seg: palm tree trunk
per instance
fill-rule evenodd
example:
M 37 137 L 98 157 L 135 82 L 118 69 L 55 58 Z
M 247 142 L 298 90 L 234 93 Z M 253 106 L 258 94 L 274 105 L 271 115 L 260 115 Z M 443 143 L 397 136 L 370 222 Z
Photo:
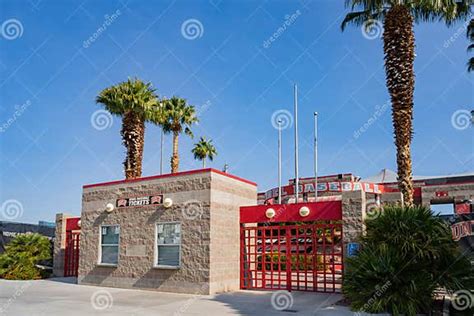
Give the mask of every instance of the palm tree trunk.
M 173 133 L 173 154 L 171 160 L 171 173 L 175 173 L 178 172 L 179 166 L 179 161 L 178 144 L 178 140 L 179 134 L 177 133 Z
M 203 169 L 205 169 L 206 165 L 206 161 L 207 160 L 203 159 Z
M 413 110 L 414 78 L 414 71 L 415 45 L 413 27 L 413 17 L 405 5 L 395 5 L 387 12 L 384 23 L 384 35 L 383 33 L 384 44 L 386 80 L 392 103 L 392 116 L 397 152 L 398 184 L 400 191 L 403 195 L 404 204 L 408 206 L 413 205 L 413 192 L 411 150 Z
M 142 164 L 144 144 L 145 123 L 140 117 L 131 112 L 124 114 L 122 122 L 121 137 L 122 135 L 122 142 L 127 151 L 126 158 L 123 164 L 124 164 L 125 175 L 126 179 L 132 179 L 141 177 L 142 173 Z

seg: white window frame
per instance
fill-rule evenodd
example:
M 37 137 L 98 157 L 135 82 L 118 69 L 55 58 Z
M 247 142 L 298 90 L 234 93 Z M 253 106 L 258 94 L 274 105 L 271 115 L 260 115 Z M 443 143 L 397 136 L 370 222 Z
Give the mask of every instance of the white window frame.
M 155 232 L 154 253 L 154 259 L 153 266 L 154 268 L 167 269 L 177 269 L 181 268 L 181 261 L 182 239 L 183 235 L 181 222 L 180 222 L 174 221 L 176 222 L 156 222 L 155 225 Z M 179 244 L 158 244 L 158 225 L 165 225 L 167 224 L 179 224 L 180 230 L 180 240 Z M 158 250 L 158 246 L 168 246 L 174 247 L 178 246 L 179 251 L 178 252 L 178 265 L 174 266 L 168 265 L 158 265 L 158 256 L 159 258 Z
M 99 228 L 99 251 L 98 260 L 97 264 L 101 266 L 109 266 L 114 267 L 118 266 L 120 255 L 120 248 L 121 230 L 120 225 L 116 224 L 109 224 L 107 225 L 100 225 Z M 115 244 L 107 244 L 103 245 L 102 242 L 102 228 L 105 227 L 118 227 L 119 229 L 119 234 L 117 246 L 117 263 L 103 263 L 102 260 L 102 246 L 115 246 Z

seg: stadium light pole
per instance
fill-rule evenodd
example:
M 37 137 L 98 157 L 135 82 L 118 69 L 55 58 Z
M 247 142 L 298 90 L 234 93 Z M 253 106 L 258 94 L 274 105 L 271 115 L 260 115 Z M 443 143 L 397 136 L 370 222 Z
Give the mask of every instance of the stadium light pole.
M 282 139 L 281 127 L 282 121 L 280 118 L 278 121 L 278 204 L 281 204 L 282 190 L 282 177 L 281 170 L 282 166 L 281 162 L 282 154 Z
M 315 202 L 317 202 L 318 195 L 317 184 L 318 186 L 318 181 L 317 177 L 318 173 L 318 112 L 314 112 L 314 186 L 315 198 Z
M 161 127 L 161 131 L 160 148 L 160 175 L 164 174 L 163 173 L 163 156 L 164 138 L 164 131 L 162 125 Z M 164 100 L 167 98 L 165 97 L 160 101 L 159 102 L 159 107 L 162 108 L 163 108 L 164 104 Z
M 299 172 L 298 153 L 298 149 L 299 151 L 298 144 L 298 112 L 297 91 L 297 86 L 298 85 L 294 84 L 294 114 L 295 128 L 294 132 L 295 150 L 295 203 L 298 203 L 299 195 Z

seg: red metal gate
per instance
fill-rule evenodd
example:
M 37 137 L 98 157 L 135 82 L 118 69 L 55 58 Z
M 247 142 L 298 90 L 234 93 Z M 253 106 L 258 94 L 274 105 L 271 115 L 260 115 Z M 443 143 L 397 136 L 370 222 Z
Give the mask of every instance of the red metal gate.
M 65 241 L 64 272 L 64 276 L 68 277 L 72 276 L 77 277 L 78 273 L 79 257 L 80 231 L 79 223 L 81 218 L 70 218 L 66 220 L 66 236 Z
M 282 205 L 260 206 L 241 208 L 241 251 L 240 255 L 241 273 L 241 289 L 277 289 L 323 292 L 341 292 L 343 272 L 343 250 L 341 212 L 340 201 Z M 301 217 L 301 208 L 310 213 Z M 266 214 L 270 208 L 269 215 L 273 213 L 273 217 L 268 218 Z

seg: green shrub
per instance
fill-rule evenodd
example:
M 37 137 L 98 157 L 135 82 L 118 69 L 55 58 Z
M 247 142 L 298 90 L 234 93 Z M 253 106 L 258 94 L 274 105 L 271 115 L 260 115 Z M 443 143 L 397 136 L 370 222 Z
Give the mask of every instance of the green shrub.
M 307 254 L 306 259 L 304 254 L 291 254 L 290 261 L 291 259 L 291 270 L 296 271 L 298 266 L 298 270 L 313 270 L 313 258 L 316 257 L 317 258 L 316 269 L 321 272 L 325 268 L 323 262 L 323 256 L 319 255 L 315 256 L 311 254 Z M 270 253 L 265 255 L 265 270 L 269 271 L 273 268 L 274 271 L 281 270 L 286 270 L 287 260 L 286 254 L 282 253 Z M 262 255 L 257 258 L 258 262 L 258 270 L 262 270 L 263 265 L 262 260 Z M 326 266 L 327 270 L 330 266 L 329 262 Z M 326 257 L 329 259 L 329 256 Z
M 48 260 L 51 258 L 50 245 L 50 241 L 45 237 L 38 234 L 29 234 L 27 235 L 20 235 L 15 238 L 7 245 L 4 253 L 0 255 L 0 277 L 2 278 L 14 280 L 21 280 L 38 279 L 44 276 L 43 272 L 35 266 L 41 261 Z
M 434 290 L 439 287 L 444 287 L 449 291 L 473 288 L 474 272 L 469 260 L 462 254 L 456 242 L 452 240 L 450 228 L 442 219 L 433 215 L 430 210 L 422 207 L 405 208 L 394 206 L 383 209 L 380 216 L 366 222 L 366 235 L 361 238 L 361 249 L 357 256 L 347 259 L 347 265 L 343 288 L 343 293 L 351 302 L 351 307 L 355 310 L 374 313 L 381 312 L 389 312 L 395 315 L 414 315 L 418 312 L 428 312 L 432 305 Z

